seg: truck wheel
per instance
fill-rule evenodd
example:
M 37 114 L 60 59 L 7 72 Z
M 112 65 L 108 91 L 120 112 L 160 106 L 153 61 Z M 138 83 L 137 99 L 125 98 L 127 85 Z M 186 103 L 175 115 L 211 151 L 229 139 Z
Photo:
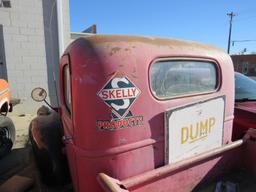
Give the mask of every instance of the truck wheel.
M 15 141 L 15 128 L 13 123 L 11 119 L 5 116 L 1 116 L 0 114 L 0 158 L 2 157 L 11 151 L 11 149 Z

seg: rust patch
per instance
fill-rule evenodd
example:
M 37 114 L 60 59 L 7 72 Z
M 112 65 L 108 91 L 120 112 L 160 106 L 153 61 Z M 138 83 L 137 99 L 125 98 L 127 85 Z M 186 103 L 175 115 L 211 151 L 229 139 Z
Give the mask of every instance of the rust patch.
M 169 45 L 176 47 L 192 47 L 210 50 L 218 50 L 223 52 L 224 50 L 213 46 L 199 43 L 191 41 L 185 41 L 181 40 L 164 38 L 156 37 L 147 37 L 139 36 L 119 35 L 94 35 L 87 37 L 83 38 L 83 39 L 88 41 L 94 44 L 94 43 L 99 44 L 123 42 L 130 43 L 143 43 L 161 46 L 171 46 Z M 132 48 L 135 48 L 134 44 L 133 46 L 132 44 Z
M 33 120 L 31 123 L 31 131 L 33 138 L 37 145 L 39 149 L 47 149 L 47 147 L 45 143 L 44 144 L 43 139 L 40 133 L 39 129 L 39 125 L 37 120 Z
M 125 73 L 123 72 L 119 72 L 119 71 L 115 73 L 116 75 L 114 76 L 119 77 L 121 78 L 125 76 Z
M 115 54 L 121 50 L 121 48 L 119 47 L 114 47 L 113 49 L 112 47 L 110 54 L 108 55 L 113 56 L 111 55 Z
M 111 76 L 115 75 L 116 77 L 120 77 L 120 78 L 125 76 L 125 73 L 124 72 L 116 71 L 118 72 L 114 72 L 107 75 L 107 76 Z

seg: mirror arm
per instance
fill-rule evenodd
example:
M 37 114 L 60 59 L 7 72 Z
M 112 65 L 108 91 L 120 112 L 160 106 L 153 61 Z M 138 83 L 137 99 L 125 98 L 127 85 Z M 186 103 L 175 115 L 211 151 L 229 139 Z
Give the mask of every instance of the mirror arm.
M 55 110 L 46 100 L 45 98 L 44 101 L 51 109 L 55 111 Z

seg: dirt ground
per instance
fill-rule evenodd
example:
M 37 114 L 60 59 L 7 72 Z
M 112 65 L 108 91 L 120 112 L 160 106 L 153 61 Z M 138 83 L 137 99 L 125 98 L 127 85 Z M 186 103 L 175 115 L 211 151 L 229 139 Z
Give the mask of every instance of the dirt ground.
M 24 148 L 26 145 L 28 141 L 28 130 L 29 124 L 33 118 L 35 118 L 36 115 L 30 114 L 17 114 L 9 113 L 8 115 L 12 120 L 15 126 L 16 132 L 16 138 L 13 149 L 17 149 Z

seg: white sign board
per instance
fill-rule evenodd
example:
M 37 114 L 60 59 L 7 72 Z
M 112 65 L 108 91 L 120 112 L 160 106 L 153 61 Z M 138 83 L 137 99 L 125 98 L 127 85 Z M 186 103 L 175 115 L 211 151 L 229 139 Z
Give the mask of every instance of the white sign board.
M 167 159 L 166 158 L 167 163 L 175 163 L 182 160 L 186 159 L 211 150 L 222 146 L 223 138 L 224 115 L 225 101 L 225 97 L 218 97 L 210 100 L 205 101 L 174 109 L 171 110 L 166 113 L 167 137 L 166 143 Z

